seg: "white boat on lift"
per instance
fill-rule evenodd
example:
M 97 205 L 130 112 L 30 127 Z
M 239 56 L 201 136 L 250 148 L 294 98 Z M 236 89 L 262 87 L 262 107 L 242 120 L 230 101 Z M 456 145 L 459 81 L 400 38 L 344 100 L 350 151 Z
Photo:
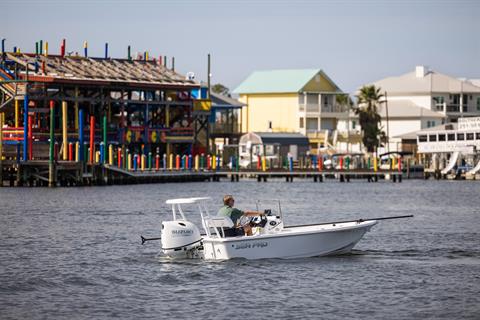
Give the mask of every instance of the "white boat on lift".
M 378 219 L 401 218 L 397 217 L 380 218 L 369 220 L 348 221 L 284 227 L 280 201 L 275 200 L 277 207 L 273 213 L 271 209 L 265 209 L 266 216 L 257 217 L 252 221 L 254 234 L 250 236 L 245 235 L 229 237 L 225 237 L 224 228 L 233 228 L 233 223 L 229 217 L 211 216 L 206 205 L 210 198 L 202 197 L 200 198 L 190 198 L 172 199 L 165 201 L 172 207 L 173 220 L 162 222 L 161 244 L 163 255 L 174 258 L 196 258 L 208 260 L 225 260 L 235 258 L 255 259 L 270 258 L 281 258 L 285 259 L 320 256 L 343 254 L 350 252 L 367 231 L 377 224 Z M 196 224 L 186 217 L 181 206 L 192 205 L 197 207 L 204 232 L 202 235 Z M 146 239 L 142 237 L 142 243 L 148 240 L 156 240 L 160 238 Z M 257 210 L 259 210 L 260 201 L 257 201 Z

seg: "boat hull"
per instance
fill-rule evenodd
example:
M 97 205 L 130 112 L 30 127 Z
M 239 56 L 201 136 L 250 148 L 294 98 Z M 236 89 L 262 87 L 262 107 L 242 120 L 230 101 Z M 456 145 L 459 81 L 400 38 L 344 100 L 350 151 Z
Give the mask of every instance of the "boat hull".
M 274 258 L 291 259 L 296 258 L 320 256 L 343 254 L 350 252 L 357 243 L 371 227 L 377 223 L 376 221 L 367 221 L 365 222 L 359 222 L 334 225 L 301 226 L 297 227 L 286 228 L 280 232 L 275 234 L 226 238 L 204 238 L 203 243 L 202 253 L 199 257 L 209 260 L 223 260 L 235 258 L 255 259 Z M 196 257 L 199 256 L 197 251 Z

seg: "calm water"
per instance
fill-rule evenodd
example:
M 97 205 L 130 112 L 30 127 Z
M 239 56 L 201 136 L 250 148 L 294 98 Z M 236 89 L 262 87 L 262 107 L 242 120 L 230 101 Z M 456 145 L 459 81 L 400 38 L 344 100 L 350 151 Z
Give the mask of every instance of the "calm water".
M 315 183 L 308 181 L 258 183 L 254 181 L 209 183 L 166 184 L 62 189 L 0 189 L 0 319 L 90 319 L 94 318 L 153 319 L 228 319 L 285 319 L 300 318 L 323 319 L 412 319 L 480 319 L 480 182 L 416 181 L 397 183 L 382 182 L 369 184 L 363 181 L 341 184 L 337 182 Z M 218 206 L 224 193 L 236 194 L 238 208 L 252 209 L 251 199 L 266 198 L 281 198 L 287 225 L 346 219 L 411 214 L 416 218 L 380 222 L 359 244 L 354 252 L 348 256 L 291 260 L 235 260 L 223 262 L 185 261 L 173 262 L 159 256 L 159 241 L 140 245 L 140 235 L 154 237 L 159 235 L 160 220 L 171 218 L 165 202 L 167 198 L 192 196 L 213 196 L 212 209 Z

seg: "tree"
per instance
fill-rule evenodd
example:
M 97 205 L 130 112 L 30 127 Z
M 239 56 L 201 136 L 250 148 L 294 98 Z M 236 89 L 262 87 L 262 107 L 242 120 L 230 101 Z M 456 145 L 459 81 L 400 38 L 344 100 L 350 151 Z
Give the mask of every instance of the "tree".
M 347 94 L 340 94 L 336 96 L 336 104 L 341 106 L 342 109 L 346 111 L 349 111 L 352 106 L 353 108 L 353 102 L 349 95 Z
M 229 88 L 219 83 L 215 84 L 214 84 L 211 89 L 214 93 L 220 94 L 226 96 L 230 96 L 229 89 Z
M 358 107 L 355 109 L 355 113 L 359 116 L 359 122 L 362 128 L 363 134 L 362 141 L 368 152 L 373 152 L 380 142 L 384 142 L 386 139 L 385 133 L 381 129 L 381 116 L 378 114 L 377 107 L 380 103 L 381 98 L 383 98 L 383 94 L 380 93 L 381 89 L 372 85 L 362 87 L 357 97 L 357 103 Z

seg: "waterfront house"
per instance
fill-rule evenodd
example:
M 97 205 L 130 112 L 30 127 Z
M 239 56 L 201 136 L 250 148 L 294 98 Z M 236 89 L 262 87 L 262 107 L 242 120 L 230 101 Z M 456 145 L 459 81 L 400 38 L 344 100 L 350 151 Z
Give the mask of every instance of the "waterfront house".
M 336 141 L 332 138 L 339 136 L 335 132 L 342 122 L 349 122 L 349 107 L 338 104 L 335 98 L 344 92 L 320 69 L 297 69 L 295 70 L 283 70 L 255 71 L 232 92 L 239 95 L 239 100 L 247 105 L 242 111 L 242 131 L 298 133 L 305 135 L 309 138 L 311 149 L 327 147 L 335 148 Z M 345 128 L 353 126 L 350 124 L 342 126 Z
M 447 123 L 457 122 L 460 117 L 480 116 L 480 87 L 475 84 L 475 80 L 458 79 L 432 70 L 425 66 L 417 66 L 414 71 L 398 76 L 390 77 L 370 83 L 381 89 L 381 93 L 387 96 L 380 105 L 379 112 L 382 118 L 382 128 L 389 137 L 389 144 L 386 149 L 392 150 L 402 150 L 400 137 L 409 133 Z

